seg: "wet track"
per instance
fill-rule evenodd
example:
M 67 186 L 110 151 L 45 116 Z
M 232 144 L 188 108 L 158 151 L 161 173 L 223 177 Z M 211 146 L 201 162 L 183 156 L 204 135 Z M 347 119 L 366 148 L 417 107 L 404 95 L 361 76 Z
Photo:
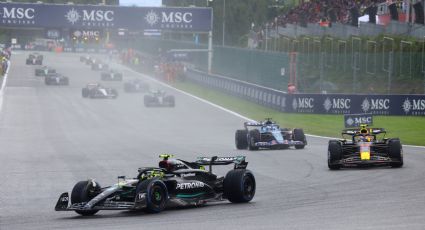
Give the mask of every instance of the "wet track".
M 46 86 L 42 78 L 34 76 L 34 66 L 25 66 L 25 59 L 28 53 L 20 52 L 13 56 L 0 114 L 0 229 L 217 229 L 425 229 L 425 149 L 405 147 L 405 167 L 400 169 L 378 168 L 329 171 L 326 164 L 327 139 L 308 137 L 309 144 L 304 150 L 260 151 L 253 152 L 234 150 L 234 131 L 242 126 L 243 119 L 186 95 L 171 89 L 165 89 L 176 96 L 176 108 L 144 108 L 142 94 L 125 94 L 122 89 L 122 82 L 108 82 L 103 84 L 118 88 L 120 95 L 116 100 L 82 99 L 81 88 L 88 82 L 100 81 L 100 72 L 91 71 L 89 67 L 79 62 L 79 54 L 45 54 L 44 64 L 51 66 L 70 78 L 70 86 Z M 226 202 L 198 208 L 167 210 L 159 214 L 145 214 L 141 212 L 115 211 L 101 211 L 93 217 L 85 218 L 73 212 L 54 212 L 54 206 L 61 192 L 70 191 L 77 181 L 93 177 L 104 186 L 115 183 L 118 175 L 135 176 L 139 166 L 156 166 L 159 153 L 172 153 L 183 159 L 191 160 L 200 155 L 247 155 L 248 166 L 255 174 L 257 181 L 257 193 L 252 203 L 235 205 Z M 124 80 L 142 76 L 123 68 Z M 224 174 L 229 167 L 215 167 L 217 173 Z M 163 87 L 151 81 L 151 88 Z

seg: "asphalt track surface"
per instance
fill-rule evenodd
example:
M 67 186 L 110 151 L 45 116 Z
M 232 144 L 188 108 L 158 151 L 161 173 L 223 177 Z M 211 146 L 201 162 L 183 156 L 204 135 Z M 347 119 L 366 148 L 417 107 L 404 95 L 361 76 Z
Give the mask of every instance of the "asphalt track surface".
M 121 82 L 103 83 L 118 88 L 120 95 L 116 100 L 86 99 L 81 98 L 81 89 L 86 83 L 100 81 L 100 73 L 79 62 L 79 54 L 45 54 L 45 64 L 53 67 L 70 78 L 70 86 L 46 86 L 41 78 L 34 76 L 34 66 L 25 66 L 25 59 L 28 53 L 20 52 L 13 55 L 12 64 L 4 93 L 3 106 L 0 112 L 0 229 L 220 229 L 425 229 L 425 150 L 421 148 L 404 147 L 405 167 L 399 169 L 383 168 L 353 169 L 329 171 L 326 164 L 327 139 L 308 137 L 309 145 L 303 150 L 244 151 L 236 150 L 234 144 L 234 131 L 242 126 L 243 119 L 180 92 L 163 88 L 176 96 L 176 108 L 144 108 L 141 94 L 124 94 Z M 136 176 L 138 166 L 156 166 L 161 153 L 172 153 L 183 159 L 194 160 L 196 156 L 226 155 L 246 155 L 249 162 L 248 168 L 254 172 L 257 180 L 257 193 L 252 203 L 235 205 L 227 202 L 202 207 L 167 210 L 159 214 L 146 214 L 142 212 L 116 211 L 101 211 L 93 217 L 82 217 L 73 212 L 54 212 L 54 206 L 60 193 L 71 190 L 77 181 L 94 178 L 104 186 L 115 183 L 119 175 Z M 123 67 L 124 80 L 142 76 Z M 229 167 L 215 167 L 215 173 L 225 174 Z M 151 88 L 162 88 L 159 84 L 150 81 Z

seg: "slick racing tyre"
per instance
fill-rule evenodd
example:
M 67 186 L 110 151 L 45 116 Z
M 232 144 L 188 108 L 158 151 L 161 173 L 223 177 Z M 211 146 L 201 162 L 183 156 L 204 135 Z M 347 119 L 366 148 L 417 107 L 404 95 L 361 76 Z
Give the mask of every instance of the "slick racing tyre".
M 257 150 L 260 148 L 257 146 L 255 146 L 255 142 L 256 143 L 260 141 L 260 134 L 259 130 L 255 129 L 248 131 L 248 149 L 251 150 Z
M 153 98 L 151 96 L 147 95 L 145 95 L 144 98 L 144 103 L 145 107 L 150 107 L 152 104 Z
M 224 195 L 230 202 L 235 203 L 244 203 L 248 202 L 252 200 L 255 194 L 256 188 L 256 183 L 255 178 L 252 172 L 248 170 L 244 169 L 234 169 L 227 173 L 223 183 Z
M 111 97 L 114 99 L 116 99 L 118 96 L 118 91 L 114 89 L 112 89 L 111 92 L 113 96 Z
M 339 161 L 342 159 L 342 147 L 340 142 L 336 140 L 330 140 L 328 146 L 328 165 L 329 169 L 334 170 L 340 169 L 342 165 L 341 165 Z
M 303 149 L 307 143 L 305 135 L 303 129 L 294 129 L 293 132 L 293 139 L 296 141 L 300 141 L 304 143 L 300 145 L 295 145 L 295 148 L 298 149 Z
M 98 195 L 101 190 L 101 188 L 100 184 L 93 181 L 79 181 L 74 187 L 71 193 L 71 204 L 86 202 L 90 201 L 92 199 L 97 195 Z M 75 212 L 81 215 L 85 216 L 89 216 L 93 215 L 99 211 L 100 210 L 75 210 Z
M 388 153 L 392 161 L 396 161 L 390 163 L 390 166 L 396 168 L 401 167 L 403 166 L 403 162 L 402 147 L 399 139 L 398 138 L 388 139 Z
M 149 213 L 158 213 L 162 211 L 166 208 L 166 206 L 168 199 L 168 191 L 166 185 L 160 180 L 156 178 L 151 178 L 153 179 L 148 179 L 141 182 L 137 185 L 136 190 L 136 196 L 140 193 L 145 193 L 146 195 L 146 207 L 144 211 L 148 212 Z
M 168 95 L 170 96 L 166 96 L 164 99 L 165 104 L 166 103 L 171 107 L 175 107 L 175 100 L 174 96 Z
M 248 134 L 248 130 L 237 130 L 235 134 L 235 144 L 237 149 L 247 149 L 248 145 L 247 134 Z
M 88 97 L 90 93 L 88 88 L 83 88 L 82 91 L 82 96 L 83 98 L 87 98 Z

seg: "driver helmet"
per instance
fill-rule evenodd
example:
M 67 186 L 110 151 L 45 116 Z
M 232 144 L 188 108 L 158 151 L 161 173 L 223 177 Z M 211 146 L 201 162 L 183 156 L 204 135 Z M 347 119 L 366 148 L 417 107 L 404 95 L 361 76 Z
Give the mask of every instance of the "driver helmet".
M 173 159 L 169 159 L 167 160 L 163 160 L 159 162 L 159 167 L 162 168 L 166 169 L 168 171 L 174 171 L 178 169 L 180 164 L 179 163 L 177 160 Z
M 361 130 L 360 128 L 361 140 L 364 141 L 371 141 L 371 139 L 369 135 L 369 131 L 366 127 L 365 129 L 365 126 L 362 126 Z

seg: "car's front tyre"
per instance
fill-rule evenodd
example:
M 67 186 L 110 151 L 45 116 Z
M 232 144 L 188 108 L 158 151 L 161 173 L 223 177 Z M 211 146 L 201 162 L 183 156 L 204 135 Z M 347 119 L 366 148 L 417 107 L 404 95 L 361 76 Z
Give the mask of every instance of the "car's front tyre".
M 97 195 L 98 195 L 101 189 L 101 185 L 93 181 L 87 180 L 89 181 L 81 181 L 76 184 L 73 188 L 71 194 L 71 204 L 86 202 L 90 201 L 92 199 Z M 95 214 L 100 210 L 75 210 L 75 212 L 81 215 L 86 216 L 90 216 Z
M 162 181 L 157 178 L 151 178 L 153 179 L 148 179 L 141 182 L 137 185 L 136 190 L 136 194 L 146 193 L 145 194 L 146 204 L 146 208 L 143 210 L 149 213 L 158 213 L 164 210 L 168 201 L 168 191 L 166 186 Z
M 329 169 L 333 170 L 337 170 L 341 168 L 342 166 L 340 162 L 340 161 L 342 158 L 342 146 L 340 141 L 336 140 L 330 140 L 328 144 L 328 165 Z

